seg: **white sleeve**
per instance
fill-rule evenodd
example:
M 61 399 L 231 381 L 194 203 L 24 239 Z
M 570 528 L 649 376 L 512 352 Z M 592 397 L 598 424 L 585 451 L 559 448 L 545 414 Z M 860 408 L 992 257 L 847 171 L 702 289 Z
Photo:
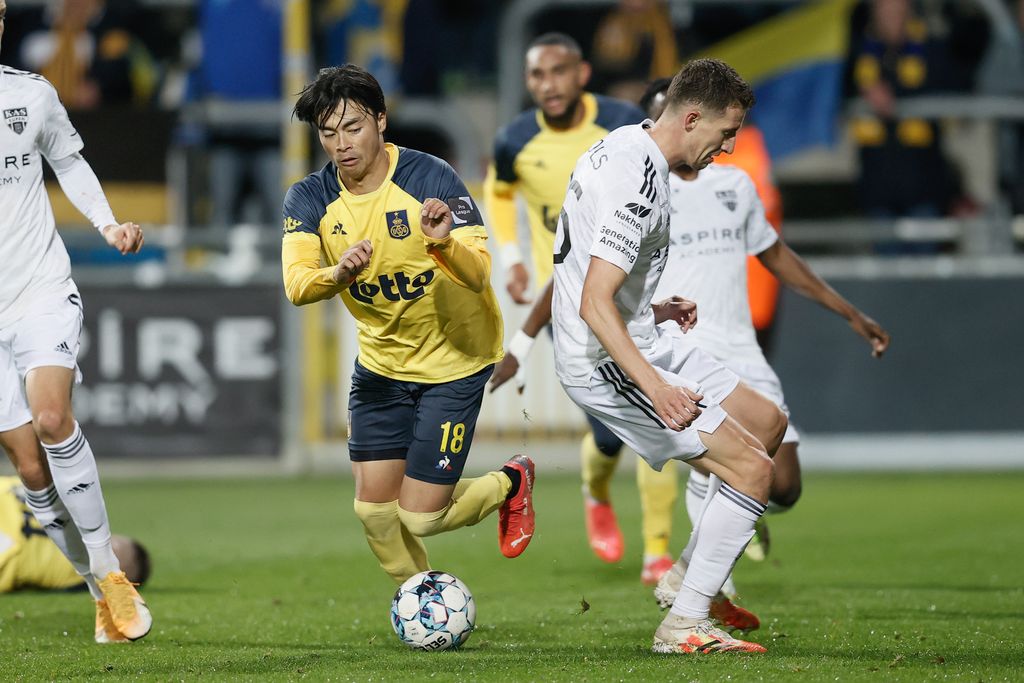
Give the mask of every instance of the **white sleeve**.
M 99 231 L 108 225 L 117 224 L 98 179 L 88 163 L 81 154 L 76 152 L 68 156 L 49 161 L 64 193 L 79 212 L 85 216 Z
M 763 252 L 778 241 L 778 234 L 767 219 L 763 205 L 756 191 L 756 187 L 751 179 L 744 174 L 743 190 L 749 197 L 749 210 L 746 221 L 746 253 L 750 255 L 756 255 Z
M 62 159 L 78 152 L 83 148 L 84 144 L 79 134 L 70 121 L 66 110 L 60 100 L 54 87 L 47 82 L 46 89 L 46 117 L 38 135 L 37 142 L 41 152 L 52 164 L 53 160 Z
M 620 178 L 625 178 L 626 182 L 618 182 L 609 187 L 599 188 L 600 195 L 595 199 L 594 240 L 589 253 L 615 265 L 628 274 L 636 263 L 640 254 L 641 240 L 651 231 L 651 220 L 654 213 L 652 204 L 638 190 L 642 183 L 642 168 L 634 164 L 616 175 Z

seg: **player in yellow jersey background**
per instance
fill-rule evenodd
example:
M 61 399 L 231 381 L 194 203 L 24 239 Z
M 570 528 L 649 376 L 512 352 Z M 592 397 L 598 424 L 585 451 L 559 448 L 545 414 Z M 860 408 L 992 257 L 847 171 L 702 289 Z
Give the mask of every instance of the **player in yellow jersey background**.
M 0 594 L 25 589 L 48 590 L 85 589 L 84 581 L 64 555 L 48 536 L 26 505 L 23 486 L 17 477 L 0 477 Z M 149 555 L 145 548 L 134 539 L 114 534 L 111 540 L 113 549 L 129 581 L 141 585 L 149 578 L 151 565 Z
M 529 278 L 517 237 L 515 194 L 521 194 L 526 203 L 535 284 L 541 290 L 552 275 L 555 230 L 570 175 L 579 156 L 610 131 L 623 125 L 639 123 L 645 118 L 643 111 L 631 103 L 585 92 L 592 71 L 575 39 L 563 33 L 547 33 L 533 40 L 526 51 L 526 86 L 536 106 L 524 112 L 497 133 L 493 159 L 485 184 L 485 205 L 500 246 L 509 294 L 518 303 L 528 303 Z M 609 485 L 622 449 L 622 442 L 598 421 L 588 416 L 591 432 L 584 437 L 581 448 L 586 525 L 591 548 L 603 561 L 618 562 L 624 554 L 624 540 L 611 507 Z M 637 467 L 643 512 L 644 556 L 643 582 L 653 585 L 673 561 L 668 554 L 672 504 L 676 493 L 675 479 L 654 471 L 641 460 Z M 524 362 L 533 340 L 519 331 L 509 345 L 509 352 Z
M 421 538 L 475 523 L 499 509 L 499 542 L 504 555 L 515 558 L 527 547 L 534 532 L 532 496 L 534 469 L 529 457 L 515 456 L 501 469 L 474 479 L 462 479 L 486 382 L 502 354 L 503 323 L 490 282 L 490 256 L 485 245 L 487 234 L 477 207 L 462 181 L 447 163 L 428 154 L 386 143 L 387 107 L 378 81 L 366 70 L 350 64 L 324 69 L 302 92 L 294 108 L 295 117 L 314 128 L 330 163 L 292 186 L 285 198 L 282 261 L 285 289 L 290 302 L 301 305 L 340 296 L 357 324 L 359 349 L 349 399 L 349 451 L 356 483 L 355 513 L 364 525 L 367 541 L 385 571 L 398 583 L 430 566 Z

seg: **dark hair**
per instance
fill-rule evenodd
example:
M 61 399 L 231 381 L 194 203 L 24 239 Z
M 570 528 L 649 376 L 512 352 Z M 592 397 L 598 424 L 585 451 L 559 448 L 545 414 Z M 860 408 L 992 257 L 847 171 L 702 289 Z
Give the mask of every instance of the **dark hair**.
M 129 577 L 131 581 L 141 586 L 148 580 L 151 572 L 151 560 L 148 551 L 136 539 L 131 539 L 131 544 L 135 554 L 136 570 L 136 574 L 135 578 Z
M 684 103 L 699 104 L 717 112 L 723 112 L 730 106 L 737 105 L 748 111 L 754 104 L 755 97 L 750 87 L 731 66 L 719 60 L 704 58 L 691 61 L 684 65 L 672 80 L 667 93 L 667 106 L 674 107 Z
M 573 38 L 565 33 L 557 32 L 547 32 L 533 39 L 528 46 L 527 50 L 540 46 L 560 46 L 577 55 L 582 57 L 582 50 L 578 42 Z
M 343 100 L 348 104 L 358 104 L 375 118 L 386 111 L 385 99 L 380 85 L 373 75 L 364 69 L 354 64 L 346 64 L 342 66 L 321 69 L 314 80 L 305 87 L 300 94 L 293 110 L 293 117 L 321 129 Z
M 639 99 L 638 104 L 643 111 L 649 115 L 652 103 L 658 95 L 666 93 L 669 87 L 672 82 L 671 78 L 663 77 L 665 78 L 659 78 L 649 83 L 646 89 Z

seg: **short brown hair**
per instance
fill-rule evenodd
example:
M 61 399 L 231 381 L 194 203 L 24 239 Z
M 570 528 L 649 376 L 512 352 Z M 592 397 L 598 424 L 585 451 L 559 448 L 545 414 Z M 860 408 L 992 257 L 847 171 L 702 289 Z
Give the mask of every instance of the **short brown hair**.
M 750 87 L 731 66 L 717 59 L 703 58 L 690 61 L 684 65 L 671 81 L 666 96 L 666 106 L 675 107 L 685 103 L 698 104 L 718 112 L 724 112 L 728 107 L 737 105 L 748 111 L 754 104 L 755 97 Z

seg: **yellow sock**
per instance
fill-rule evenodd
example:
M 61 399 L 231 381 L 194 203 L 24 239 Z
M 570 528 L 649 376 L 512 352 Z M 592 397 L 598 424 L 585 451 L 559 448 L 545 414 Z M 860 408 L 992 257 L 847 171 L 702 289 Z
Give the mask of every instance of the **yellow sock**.
M 511 480 L 504 472 L 494 471 L 474 479 L 463 479 L 456 485 L 452 501 L 444 508 L 435 512 L 414 512 L 398 507 L 398 514 L 403 524 L 413 534 L 420 537 L 429 536 L 467 526 L 475 525 L 494 511 L 504 502 L 512 486 Z
M 609 456 L 601 452 L 598 448 L 592 433 L 588 432 L 583 438 L 581 445 L 581 469 L 585 492 L 594 499 L 601 502 L 608 502 L 610 498 L 610 482 L 619 461 L 619 455 Z
M 354 500 L 354 510 L 363 525 L 368 544 L 379 561 L 382 568 L 399 584 L 414 574 L 429 569 L 426 549 L 421 539 L 415 536 L 403 526 L 399 517 L 398 501 L 379 503 Z
M 677 468 L 674 461 L 668 461 L 660 473 L 652 469 L 643 458 L 637 458 L 637 483 L 640 495 L 642 510 L 642 528 L 645 556 L 658 556 L 667 554 L 671 535 L 673 510 L 678 491 Z

